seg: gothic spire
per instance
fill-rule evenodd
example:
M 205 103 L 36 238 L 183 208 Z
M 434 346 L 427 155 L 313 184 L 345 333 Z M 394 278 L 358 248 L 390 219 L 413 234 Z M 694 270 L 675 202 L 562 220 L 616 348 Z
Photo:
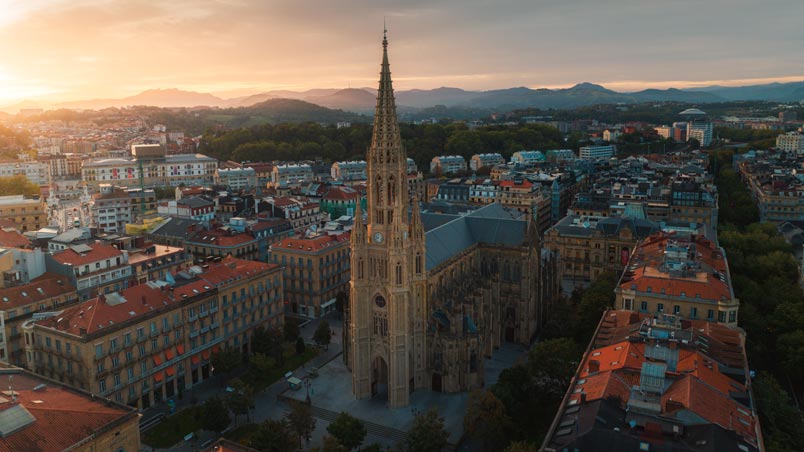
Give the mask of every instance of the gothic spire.
M 383 49 L 383 55 L 377 99 L 375 111 L 373 133 L 371 146 L 371 150 L 387 156 L 393 152 L 402 152 L 401 138 L 397 122 L 394 93 L 393 90 L 387 49 L 388 45 L 387 34 L 387 30 L 384 30 L 382 43 Z

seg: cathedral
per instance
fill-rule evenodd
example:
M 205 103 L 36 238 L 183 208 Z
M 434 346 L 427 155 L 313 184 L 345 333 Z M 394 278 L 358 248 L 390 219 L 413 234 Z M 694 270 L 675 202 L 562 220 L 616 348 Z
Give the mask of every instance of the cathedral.
M 529 344 L 545 318 L 551 301 L 558 293 L 555 264 L 548 252 L 543 252 L 536 226 L 531 218 L 523 219 L 518 212 L 508 210 L 497 204 L 491 204 L 465 214 L 421 213 L 419 203 L 408 195 L 406 167 L 407 158 L 400 135 L 387 52 L 388 42 L 383 37 L 383 54 L 371 144 L 367 154 L 367 204 L 365 216 L 358 203 L 351 239 L 351 284 L 344 331 L 344 360 L 352 372 L 353 392 L 356 398 L 386 397 L 390 408 L 408 406 L 411 392 L 418 390 L 453 392 L 470 391 L 484 385 L 484 359 L 504 342 Z

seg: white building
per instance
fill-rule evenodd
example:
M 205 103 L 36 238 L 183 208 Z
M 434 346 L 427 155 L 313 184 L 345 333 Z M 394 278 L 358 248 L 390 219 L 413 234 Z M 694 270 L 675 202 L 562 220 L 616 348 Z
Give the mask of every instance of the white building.
M 243 168 L 220 168 L 215 171 L 215 184 L 225 186 L 232 190 L 249 189 L 257 187 L 257 180 L 255 170 L 249 167 L 245 167 Z
M 314 181 L 314 174 L 311 166 L 307 164 L 289 164 L 285 165 L 277 165 L 273 167 L 271 175 L 271 185 L 274 187 L 284 187 L 290 185 L 298 185 L 309 182 Z
M 544 154 L 540 151 L 533 150 L 529 151 L 524 150 L 516 152 L 512 155 L 510 163 L 514 165 L 530 166 L 545 162 L 546 158 Z
M 331 177 L 335 180 L 343 181 L 360 180 L 366 180 L 366 161 L 344 161 L 342 162 L 337 162 L 332 164 L 331 169 Z
M 778 135 L 776 141 L 776 148 L 786 152 L 794 152 L 799 154 L 804 153 L 804 134 L 797 132 L 790 132 Z
M 432 159 L 430 165 L 430 172 L 432 173 L 441 172 L 441 174 L 451 174 L 468 170 L 467 169 L 467 164 L 463 156 L 454 155 L 452 156 L 437 156 Z
M 415 162 L 412 158 L 407 158 L 407 173 L 410 174 L 416 173 L 418 171 L 417 166 Z
M 140 165 L 144 173 L 144 185 L 148 187 L 189 185 L 207 185 L 213 183 L 218 164 L 216 159 L 200 154 L 176 154 L 141 162 L 135 158 L 114 158 L 86 161 L 82 163 L 81 174 L 84 181 L 91 184 L 107 183 L 124 186 L 139 186 Z
M 570 149 L 560 149 L 556 150 L 551 150 L 547 151 L 546 156 L 549 161 L 554 162 L 561 162 L 572 161 L 576 159 L 576 155 L 574 151 Z
M 699 142 L 701 146 L 705 147 L 711 144 L 713 136 L 713 127 L 711 122 L 699 122 L 689 122 L 687 130 L 687 139 L 695 139 Z
M 654 128 L 654 129 L 658 135 L 659 136 L 666 139 L 674 138 L 674 128 L 670 126 L 662 125 L 664 126 L 659 126 Z
M 499 153 L 484 153 L 482 154 L 476 154 L 471 157 L 470 162 L 470 168 L 475 171 L 483 167 L 492 167 L 498 164 L 504 164 L 505 162 L 503 156 Z
M 610 158 L 614 156 L 616 152 L 616 145 L 597 145 L 595 146 L 584 146 L 580 148 L 579 158 L 588 160 L 606 158 Z
M 16 175 L 23 175 L 31 182 L 38 185 L 47 185 L 49 182 L 49 173 L 50 169 L 48 164 L 35 161 L 21 162 L 23 161 L 6 161 L 0 163 L 0 177 L 12 177 Z

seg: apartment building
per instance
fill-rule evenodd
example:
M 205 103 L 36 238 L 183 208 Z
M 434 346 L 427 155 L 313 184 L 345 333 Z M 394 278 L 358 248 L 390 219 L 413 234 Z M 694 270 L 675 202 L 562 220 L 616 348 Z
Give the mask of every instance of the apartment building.
M 250 190 L 257 187 L 257 178 L 255 170 L 249 167 L 241 167 L 239 168 L 218 168 L 215 173 L 215 184 L 227 187 L 231 190 L 237 191 L 242 190 Z
M 22 336 L 22 324 L 38 313 L 57 309 L 79 301 L 75 287 L 63 276 L 51 273 L 45 273 L 26 284 L 12 285 L 0 288 L 0 361 L 23 367 L 27 367 Z
M 689 319 L 697 319 L 737 326 L 739 301 L 734 295 L 724 250 L 703 235 L 660 232 L 649 236 L 637 246 L 615 291 L 617 308 L 659 315 L 670 314 Z
M 794 131 L 778 135 L 776 139 L 776 148 L 781 151 L 790 152 L 798 154 L 804 154 L 804 135 L 800 132 Z
M 498 164 L 504 164 L 505 162 L 504 157 L 499 153 L 484 153 L 473 155 L 470 160 L 470 167 L 474 172 L 481 168 L 488 167 L 492 167 Z
M 9 396 L 0 399 L 0 408 L 3 418 L 3 430 L 0 436 L 0 452 L 42 452 L 57 451 L 98 452 L 102 451 L 119 452 L 139 451 L 141 447 L 139 425 L 139 413 L 133 408 L 107 400 L 15 367 L 0 367 L 0 379 L 9 385 Z
M 128 257 L 128 263 L 131 267 L 131 271 L 133 284 L 143 284 L 149 281 L 164 280 L 168 273 L 174 274 L 188 267 L 192 264 L 192 255 L 183 248 L 158 245 L 151 243 L 147 243 L 145 248 L 136 252 L 129 252 Z
M 336 162 L 332 164 L 330 173 L 333 180 L 341 181 L 366 180 L 366 161 L 343 161 L 341 162 Z
M 92 185 L 107 183 L 124 186 L 136 187 L 140 186 L 140 168 L 143 173 L 143 184 L 147 187 L 190 185 L 208 185 L 213 183 L 218 164 L 216 159 L 200 154 L 175 154 L 157 158 L 151 158 L 141 161 L 135 158 L 114 158 L 83 161 L 81 171 L 82 180 Z
M 558 258 L 559 274 L 566 289 L 576 285 L 585 286 L 601 274 L 609 271 L 619 276 L 628 264 L 632 251 L 639 241 L 659 231 L 659 224 L 648 220 L 629 218 L 621 218 L 583 217 L 575 215 L 568 215 L 545 232 L 543 240 L 543 247 L 552 251 Z
M 432 159 L 430 165 L 430 173 L 435 174 L 443 174 L 443 175 L 459 173 L 467 171 L 467 164 L 463 156 L 455 155 L 450 156 L 437 156 Z
M 30 231 L 35 231 L 43 227 L 47 226 L 48 222 L 45 206 L 43 201 L 39 199 L 28 199 L 21 195 L 9 195 L 7 196 L 0 196 L 0 221 L 5 220 L 13 223 L 18 230 L 23 232 Z
M 128 261 L 128 253 L 110 245 L 98 243 L 73 245 L 66 249 L 57 253 L 45 256 L 47 271 L 58 274 L 68 279 L 71 285 L 77 289 L 80 300 L 84 301 L 95 296 L 100 293 L 108 293 L 114 291 L 120 291 L 128 286 L 132 276 L 132 271 Z
M 593 338 L 570 383 L 540 450 L 549 451 L 580 450 L 610 451 L 637 450 L 647 451 L 704 450 L 760 452 L 765 450 L 745 350 L 746 335 L 739 329 L 698 320 L 687 321 L 671 315 L 659 315 L 610 310 L 604 313 Z
M 48 185 L 50 181 L 49 177 L 50 171 L 49 164 L 36 161 L 14 161 L 4 161 L 0 162 L 0 177 L 12 177 L 18 175 L 23 175 L 32 183 L 38 185 Z
M 249 353 L 254 329 L 258 327 L 281 328 L 283 297 L 281 269 L 276 265 L 230 258 L 202 267 L 195 266 L 164 281 L 154 281 L 130 287 L 119 292 L 105 294 L 70 307 L 42 320 L 31 320 L 24 325 L 27 358 L 35 372 L 118 402 L 144 409 L 178 396 L 215 374 L 211 364 L 212 354 L 226 347 L 233 347 Z
M 312 182 L 314 178 L 313 168 L 308 164 L 287 164 L 285 165 L 275 165 L 272 169 L 270 187 L 277 187 L 298 186 L 304 183 Z
M 613 157 L 616 153 L 616 145 L 591 145 L 589 146 L 582 146 L 579 150 L 579 158 L 587 160 L 606 159 Z
M 336 298 L 339 292 L 348 293 L 350 277 L 350 252 L 349 233 L 298 238 L 287 238 L 270 246 L 272 262 L 283 267 L 284 288 L 289 311 L 305 317 L 316 318 L 334 310 Z
M 512 156 L 510 161 L 512 165 L 518 165 L 526 167 L 534 166 L 542 163 L 546 162 L 546 158 L 544 154 L 540 151 L 533 150 L 529 151 L 524 150 L 522 151 L 514 152 Z

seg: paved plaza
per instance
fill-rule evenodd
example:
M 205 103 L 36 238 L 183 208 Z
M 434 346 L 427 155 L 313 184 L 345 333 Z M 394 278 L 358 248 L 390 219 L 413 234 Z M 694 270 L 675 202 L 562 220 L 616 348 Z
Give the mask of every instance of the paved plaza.
M 320 418 L 329 420 L 338 413 L 344 411 L 365 422 L 370 434 L 387 437 L 385 443 L 389 445 L 405 436 L 404 432 L 410 429 L 416 412 L 425 411 L 431 407 L 437 407 L 441 416 L 445 418 L 445 426 L 449 433 L 449 442 L 456 445 L 463 434 L 463 420 L 469 393 L 445 393 L 419 390 L 411 394 L 410 406 L 404 408 L 392 409 L 388 408 L 384 397 L 361 400 L 356 400 L 352 394 L 352 386 L 351 373 L 343 362 L 342 357 L 338 357 L 319 369 L 319 377 L 310 379 L 309 391 L 314 414 Z M 491 386 L 497 379 L 502 370 L 511 366 L 525 353 L 525 347 L 510 344 L 506 344 L 494 353 L 493 357 L 485 360 L 486 370 L 486 387 Z M 281 396 L 304 401 L 308 392 L 306 388 L 295 390 L 286 390 Z

